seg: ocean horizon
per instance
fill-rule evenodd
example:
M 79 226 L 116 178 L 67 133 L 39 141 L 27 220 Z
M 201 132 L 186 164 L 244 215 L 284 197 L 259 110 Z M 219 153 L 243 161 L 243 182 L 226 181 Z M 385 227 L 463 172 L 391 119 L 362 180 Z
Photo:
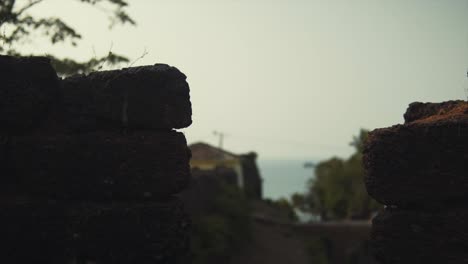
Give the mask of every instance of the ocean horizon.
M 314 177 L 314 168 L 304 168 L 304 163 L 309 162 L 318 163 L 314 160 L 285 160 L 275 159 L 277 160 L 269 159 L 258 159 L 258 165 L 263 182 L 263 198 L 267 198 L 275 200 L 282 198 L 290 199 L 291 195 L 295 193 L 305 193 L 307 190 L 307 182 Z

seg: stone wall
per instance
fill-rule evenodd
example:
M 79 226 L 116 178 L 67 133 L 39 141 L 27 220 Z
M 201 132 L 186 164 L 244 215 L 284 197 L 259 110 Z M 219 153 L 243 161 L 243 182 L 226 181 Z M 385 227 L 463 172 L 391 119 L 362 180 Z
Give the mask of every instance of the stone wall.
M 242 165 L 242 169 L 244 177 L 244 189 L 246 194 L 250 199 L 254 199 L 261 200 L 263 195 L 262 190 L 262 186 L 263 182 L 257 165 L 257 154 L 253 152 L 249 152 L 251 153 L 241 155 Z
M 364 152 L 364 165 L 367 171 L 366 182 L 367 189 L 370 195 L 387 207 L 374 218 L 371 234 L 371 249 L 376 258 L 383 264 L 396 263 L 400 264 L 411 263 L 468 263 L 468 206 L 468 101 L 452 101 L 441 103 L 412 103 L 404 115 L 405 124 L 371 131 Z
M 48 59 L 40 57 L 21 58 L 0 56 L 0 189 L 0 258 L 2 263 L 107 263 L 187 263 L 189 256 L 189 220 L 181 202 L 175 195 L 186 188 L 190 181 L 190 152 L 183 134 L 172 129 L 191 125 L 191 106 L 188 86 L 185 75 L 176 68 L 161 64 L 73 76 L 65 79 L 58 78 Z

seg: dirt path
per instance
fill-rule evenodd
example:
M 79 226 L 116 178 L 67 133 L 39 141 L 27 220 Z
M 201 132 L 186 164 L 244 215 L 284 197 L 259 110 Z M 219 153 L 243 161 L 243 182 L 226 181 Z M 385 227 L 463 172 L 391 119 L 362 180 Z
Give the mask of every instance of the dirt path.
M 254 221 L 253 228 L 253 240 L 248 247 L 231 261 L 231 264 L 260 264 L 264 263 L 271 264 L 311 264 L 308 256 L 304 248 L 304 243 L 299 238 L 295 237 L 291 231 L 286 228 L 257 221 Z

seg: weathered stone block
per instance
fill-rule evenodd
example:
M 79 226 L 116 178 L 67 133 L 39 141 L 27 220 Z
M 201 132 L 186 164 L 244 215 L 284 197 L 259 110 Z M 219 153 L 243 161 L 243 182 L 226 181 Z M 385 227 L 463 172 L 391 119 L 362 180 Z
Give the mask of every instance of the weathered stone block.
M 8 56 L 0 56 L 0 134 L 11 133 L 23 133 L 36 127 L 46 119 L 52 104 L 57 101 L 60 95 L 59 80 L 55 71 L 50 64 L 50 60 L 44 57 L 25 57 L 21 58 Z
M 176 68 L 163 64 L 157 64 L 153 66 L 143 66 L 111 71 L 94 72 L 88 75 L 78 75 L 67 78 L 62 81 L 64 97 L 63 110 L 60 122 L 64 122 L 67 127 L 73 130 L 93 130 L 107 126 L 159 129 L 185 128 L 191 124 L 191 106 L 188 83 L 186 81 L 186 76 Z
M 189 165 L 190 153 L 184 135 L 178 132 L 162 132 L 140 131 L 124 135 L 116 132 L 99 132 L 76 135 L 32 135 L 13 138 L 1 151 L 8 153 L 1 162 L 2 173 L 0 189 L 5 193 L 22 194 L 59 199 L 102 200 L 139 199 L 154 199 L 177 193 L 186 187 L 190 179 L 190 170 Z
M 79 242 L 77 246 L 78 250 L 77 254 L 81 259 L 101 264 L 160 263 L 188 263 L 189 245 L 189 220 L 183 209 L 182 203 L 177 200 L 173 200 L 166 203 L 134 204 L 121 204 L 109 206 L 87 204 L 74 218 L 79 220 L 78 228 L 75 234 Z
M 468 227 L 466 224 L 468 221 L 468 210 L 463 207 L 458 208 L 454 208 L 434 210 L 415 210 L 387 209 L 381 212 L 373 220 L 371 235 L 371 251 L 382 264 L 405 264 L 422 263 L 433 264 L 445 263 L 449 264 L 468 263 Z
M 456 110 L 456 108 L 461 107 L 467 102 L 459 100 L 457 101 L 449 101 L 438 103 L 428 103 L 414 102 L 409 105 L 407 110 L 404 115 L 405 123 L 410 123 L 415 121 L 422 120 L 428 118 L 437 118 L 438 116 L 443 118 L 448 112 Z
M 454 106 L 448 103 L 449 108 L 443 108 L 443 103 L 437 112 L 431 104 L 429 114 L 420 109 L 418 114 L 413 115 L 421 118 L 416 120 L 409 118 L 412 122 L 387 128 L 374 130 L 369 135 L 364 152 L 364 165 L 367 173 L 365 180 L 366 186 L 370 195 L 383 204 L 392 205 L 425 204 L 440 203 L 466 196 L 468 189 L 468 179 L 467 175 L 468 169 L 468 102 L 462 102 Z
M 35 205 L 28 203 L 22 203 L 5 205 L 4 200 L 8 198 L 2 197 L 2 202 L 0 212 L 0 245 L 1 243 L 0 258 L 2 263 L 66 263 L 66 261 L 73 253 L 71 246 L 72 231 L 71 231 L 64 215 L 64 208 L 54 203 L 49 204 Z
M 40 202 L 29 202 L 7 205 L 3 204 L 0 213 L 0 257 L 3 263 L 50 263 L 54 264 L 73 263 L 119 264 L 142 263 L 187 263 L 189 220 L 183 209 L 181 202 L 175 199 L 170 199 L 164 202 L 154 203 L 118 203 L 106 204 L 84 203 Z

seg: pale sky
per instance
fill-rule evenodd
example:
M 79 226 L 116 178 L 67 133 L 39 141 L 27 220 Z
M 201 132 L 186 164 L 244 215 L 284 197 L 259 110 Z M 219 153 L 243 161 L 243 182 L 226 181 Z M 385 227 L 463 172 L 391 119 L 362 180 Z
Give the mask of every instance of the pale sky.
M 31 50 L 38 54 L 48 53 L 80 59 L 93 57 L 93 48 L 99 56 L 105 55 L 112 44 L 112 51 L 137 59 L 146 48 L 148 54 L 134 65 L 166 63 L 177 67 L 188 76 L 193 107 L 193 126 L 183 130 L 189 142 L 203 141 L 217 145 L 217 139 L 213 134 L 214 129 L 226 133 L 224 148 L 234 152 L 256 151 L 264 159 L 310 159 L 325 158 L 335 155 L 345 157 L 353 151 L 348 144 L 361 128 L 373 129 L 403 122 L 403 114 L 408 104 L 414 101 L 433 102 L 455 99 L 466 99 L 468 60 L 468 0 L 345 0 L 339 1 L 317 0 L 169 0 L 130 0 L 129 14 L 139 23 L 136 27 L 119 26 L 110 31 L 105 13 L 71 0 L 48 0 L 31 10 L 38 16 L 59 15 L 78 29 L 84 38 L 76 48 L 66 45 L 56 46 L 37 40 L 32 48 L 24 47 L 25 51 Z

